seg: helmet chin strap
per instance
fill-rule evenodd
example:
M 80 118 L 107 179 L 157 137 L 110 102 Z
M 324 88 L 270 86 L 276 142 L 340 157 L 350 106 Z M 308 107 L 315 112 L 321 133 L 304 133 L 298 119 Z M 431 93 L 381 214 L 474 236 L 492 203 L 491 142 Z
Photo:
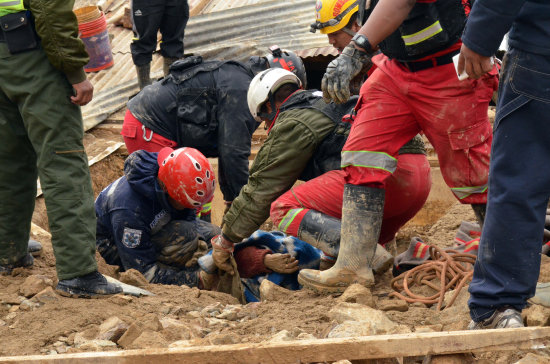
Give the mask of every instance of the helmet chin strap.
M 353 36 L 357 35 L 355 34 L 357 33 L 352 30 L 346 27 L 342 28 L 341 30 L 344 32 L 349 35 L 353 37 Z

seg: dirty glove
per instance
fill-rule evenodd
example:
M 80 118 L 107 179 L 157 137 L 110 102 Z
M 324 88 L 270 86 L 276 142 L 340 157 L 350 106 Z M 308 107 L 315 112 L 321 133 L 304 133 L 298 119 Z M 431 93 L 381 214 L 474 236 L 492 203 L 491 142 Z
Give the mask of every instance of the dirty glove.
M 354 47 L 354 44 L 349 44 L 337 58 L 330 62 L 322 80 L 323 99 L 328 103 L 332 99 L 336 103 L 345 103 L 350 97 L 350 93 L 349 86 L 351 79 L 357 75 L 361 70 L 364 64 L 371 61 L 371 55 Z
M 157 260 L 162 263 L 170 266 L 179 267 L 185 267 L 188 262 L 193 256 L 199 245 L 199 241 L 197 237 L 191 241 L 187 241 L 184 239 L 177 239 L 170 241 L 164 241 L 157 257 Z
M 218 235 L 211 239 L 212 249 L 212 257 L 215 264 L 219 269 L 227 272 L 232 275 L 234 274 L 233 268 L 229 260 L 234 250 L 234 243 L 226 239 L 222 235 Z

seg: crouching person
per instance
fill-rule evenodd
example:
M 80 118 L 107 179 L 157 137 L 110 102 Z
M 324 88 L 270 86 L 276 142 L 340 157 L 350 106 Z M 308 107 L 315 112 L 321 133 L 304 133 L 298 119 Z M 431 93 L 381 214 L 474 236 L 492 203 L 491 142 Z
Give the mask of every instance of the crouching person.
M 194 287 L 201 287 L 197 259 L 208 251 L 208 245 L 204 243 L 220 232 L 218 227 L 197 218 L 195 212 L 196 207 L 201 206 L 213 196 L 215 185 L 214 173 L 206 157 L 194 148 L 182 148 L 175 150 L 164 147 L 160 152 L 155 153 L 139 150 L 129 156 L 124 165 L 124 175 L 102 191 L 98 197 L 95 204 L 97 218 L 97 249 L 108 264 L 120 266 L 121 271 L 135 269 L 139 271 L 152 283 L 183 285 Z

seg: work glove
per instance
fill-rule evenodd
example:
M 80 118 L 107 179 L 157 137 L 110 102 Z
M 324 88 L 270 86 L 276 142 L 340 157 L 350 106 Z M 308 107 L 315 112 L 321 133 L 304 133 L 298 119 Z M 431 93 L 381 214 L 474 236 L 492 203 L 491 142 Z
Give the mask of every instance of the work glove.
M 345 103 L 350 97 L 350 91 L 349 87 L 351 79 L 357 75 L 361 70 L 364 64 L 371 62 L 371 55 L 354 47 L 352 43 L 344 48 L 342 53 L 328 65 L 322 81 L 323 100 L 328 103 L 332 100 L 336 103 Z
M 187 241 L 178 239 L 171 241 L 165 241 L 157 256 L 157 260 L 162 263 L 170 266 L 177 267 L 185 267 L 188 261 L 192 258 L 194 254 L 197 250 L 199 246 L 199 242 L 198 238 L 191 241 Z
M 212 257 L 215 264 L 220 270 L 225 271 L 232 275 L 234 274 L 234 270 L 229 260 L 234 250 L 234 243 L 226 239 L 222 235 L 218 235 L 211 239 L 212 249 Z

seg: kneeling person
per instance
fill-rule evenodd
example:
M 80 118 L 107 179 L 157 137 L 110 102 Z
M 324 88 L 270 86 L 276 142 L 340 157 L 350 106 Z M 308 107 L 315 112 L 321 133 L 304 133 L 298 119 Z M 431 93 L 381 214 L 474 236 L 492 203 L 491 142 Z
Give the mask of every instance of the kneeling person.
M 215 188 L 215 178 L 209 162 L 200 152 L 192 148 L 181 148 L 176 150 L 165 148 L 157 153 L 140 150 L 130 155 L 124 164 L 124 175 L 102 191 L 98 197 L 95 204 L 97 218 L 97 249 L 108 264 L 117 265 L 123 270 L 135 269 L 141 272 L 149 282 L 154 283 L 199 286 L 199 271 L 196 261 L 199 256 L 206 253 L 208 249 L 206 242 L 219 232 L 220 228 L 196 218 L 195 209 L 211 198 Z

